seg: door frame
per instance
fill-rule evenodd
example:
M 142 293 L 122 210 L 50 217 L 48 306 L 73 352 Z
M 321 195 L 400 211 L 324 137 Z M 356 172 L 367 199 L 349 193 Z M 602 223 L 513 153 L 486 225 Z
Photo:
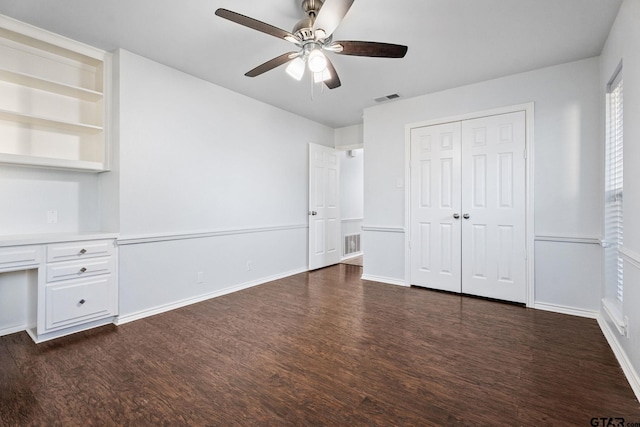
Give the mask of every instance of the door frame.
M 533 307 L 535 301 L 534 246 L 535 242 L 534 229 L 534 102 L 521 104 L 445 117 L 406 124 L 405 129 L 405 202 L 405 286 L 411 286 L 411 255 L 410 251 L 411 223 L 411 174 L 410 170 L 411 160 L 411 130 L 415 128 L 442 124 L 523 111 L 525 112 L 525 154 L 525 210 L 526 272 L 525 277 L 526 299 L 526 307 Z

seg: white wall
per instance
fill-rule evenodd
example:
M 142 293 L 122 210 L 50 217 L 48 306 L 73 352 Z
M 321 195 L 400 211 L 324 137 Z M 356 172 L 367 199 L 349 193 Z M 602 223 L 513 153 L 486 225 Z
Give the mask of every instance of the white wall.
M 364 149 L 351 149 L 353 156 L 347 151 L 340 152 L 340 204 L 342 218 L 341 225 L 341 240 L 344 254 L 344 239 L 346 235 L 361 234 L 361 229 L 363 221 L 363 211 L 364 173 L 363 169 L 364 163 Z M 356 255 L 350 254 L 347 257 Z
M 98 195 L 98 178 L 97 174 L 0 165 L 0 235 L 10 235 L 65 232 L 94 231 L 100 228 L 100 217 Z M 58 221 L 55 225 L 47 223 L 47 210 L 54 210 L 58 212 Z
M 230 91 L 120 49 L 116 59 L 119 66 L 116 102 L 119 106 L 119 182 L 108 183 L 119 187 L 119 224 L 122 243 L 120 250 L 120 313 L 123 318 L 139 316 L 175 303 L 218 293 L 307 268 L 308 142 L 333 146 L 334 134 L 332 129 Z M 204 284 L 196 284 L 197 272 L 203 272 Z M 198 238 L 190 238 L 192 233 L 205 233 Z M 142 243 L 134 238 L 146 238 Z
M 364 267 L 365 276 L 393 282 L 405 282 L 405 260 L 404 233 L 407 229 L 405 222 L 405 124 L 459 115 L 530 102 L 535 102 L 535 181 L 535 235 L 555 238 L 560 242 L 544 241 L 544 247 L 554 247 L 553 252 L 568 262 L 559 264 L 577 267 L 574 259 L 581 259 L 577 268 L 562 269 L 563 281 L 535 280 L 535 303 L 594 313 L 599 309 L 600 287 L 600 251 L 581 247 L 599 239 L 601 226 L 601 207 L 602 133 L 600 105 L 601 96 L 597 89 L 599 80 L 599 59 L 594 58 L 506 77 L 365 109 L 364 118 L 365 174 L 364 211 L 365 221 L 364 250 L 367 255 Z M 541 278 L 554 277 L 554 272 L 559 273 L 557 259 L 543 256 L 546 252 L 538 242 L 535 269 Z M 579 265 L 589 265 L 594 276 L 585 277 Z
M 364 142 L 363 139 L 363 124 L 357 124 L 355 125 L 334 129 L 335 147 L 339 149 L 343 149 L 362 148 Z
M 624 261 L 624 300 L 623 307 L 624 315 L 628 317 L 628 337 L 621 336 L 603 311 L 601 319 L 604 323 L 605 332 L 609 332 L 608 337 L 624 368 L 637 396 L 640 396 L 640 312 L 638 308 L 640 301 L 640 167 L 640 123 L 638 119 L 640 115 L 640 24 L 640 2 L 636 0 L 624 0 L 601 56 L 601 70 L 598 90 L 601 95 L 605 93 L 607 84 L 621 60 L 623 60 L 624 101 L 624 199 L 623 203 L 624 217 L 624 249 L 626 253 Z M 604 140 L 604 132 L 600 137 Z M 604 118 L 604 107 L 602 113 Z

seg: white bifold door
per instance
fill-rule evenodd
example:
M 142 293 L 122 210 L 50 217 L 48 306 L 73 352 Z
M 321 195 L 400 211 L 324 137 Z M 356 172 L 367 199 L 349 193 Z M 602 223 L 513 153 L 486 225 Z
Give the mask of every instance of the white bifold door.
M 410 280 L 413 285 L 522 303 L 526 301 L 526 213 L 525 112 L 523 111 L 411 129 Z

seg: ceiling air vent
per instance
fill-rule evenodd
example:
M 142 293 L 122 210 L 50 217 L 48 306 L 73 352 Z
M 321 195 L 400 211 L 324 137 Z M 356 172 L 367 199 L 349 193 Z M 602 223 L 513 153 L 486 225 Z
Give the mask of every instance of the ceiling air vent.
M 392 94 L 377 98 L 374 99 L 374 101 L 380 103 L 380 102 L 384 102 L 390 100 L 396 99 L 400 97 L 400 95 L 396 93 L 394 93 Z

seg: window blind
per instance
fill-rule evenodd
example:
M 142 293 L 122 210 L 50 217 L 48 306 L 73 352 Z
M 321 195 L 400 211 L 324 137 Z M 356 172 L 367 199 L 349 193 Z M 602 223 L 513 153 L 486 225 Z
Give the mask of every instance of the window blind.
M 605 239 L 607 246 L 605 253 L 605 269 L 606 291 L 607 297 L 621 305 L 624 297 L 623 286 L 623 261 L 618 249 L 623 245 L 623 97 L 623 86 L 622 73 L 619 71 L 608 87 L 607 123 L 605 179 Z

